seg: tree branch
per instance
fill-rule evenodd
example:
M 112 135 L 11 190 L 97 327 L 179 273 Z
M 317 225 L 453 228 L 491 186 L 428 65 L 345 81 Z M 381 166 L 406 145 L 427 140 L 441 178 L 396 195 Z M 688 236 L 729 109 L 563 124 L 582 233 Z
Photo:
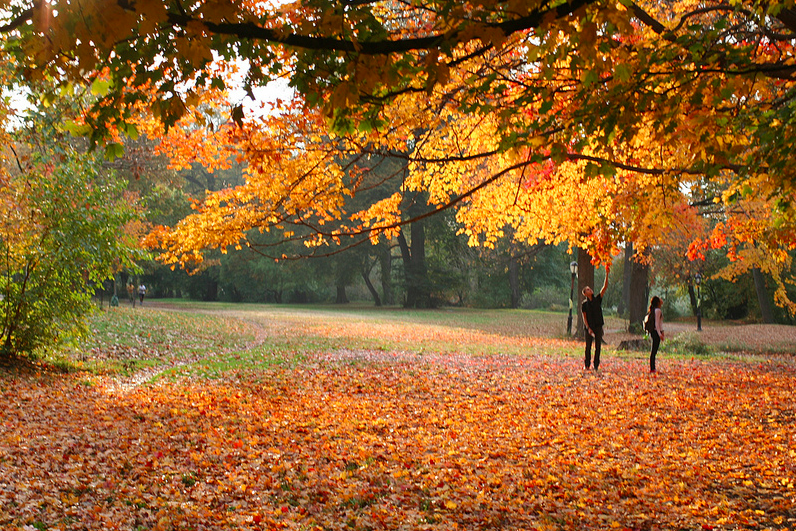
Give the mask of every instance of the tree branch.
M 0 26 L 0 33 L 8 33 L 14 31 L 14 30 L 32 20 L 34 12 L 41 4 L 41 2 L 36 2 L 32 7 L 24 11 L 4 26 Z
M 170 13 L 168 17 L 168 25 L 184 27 L 191 23 L 201 23 L 208 32 L 219 35 L 229 35 L 244 39 L 266 41 L 309 50 L 324 50 L 346 52 L 354 52 L 364 55 L 385 55 L 412 51 L 433 49 L 448 41 L 456 41 L 463 32 L 457 31 L 429 36 L 395 40 L 355 41 L 331 37 L 326 37 L 291 34 L 285 35 L 275 30 L 263 27 L 251 22 L 241 23 L 216 23 L 194 18 L 188 15 Z M 597 0 L 572 0 L 551 10 L 536 11 L 527 16 L 501 22 L 483 24 L 487 28 L 500 30 L 506 35 L 538 27 L 546 17 L 553 13 L 559 18 L 571 15 L 579 9 L 592 3 Z
M 689 18 L 699 15 L 721 11 L 727 11 L 738 12 L 738 10 L 729 5 L 718 5 L 701 8 L 683 15 L 675 28 L 669 29 L 663 24 L 657 20 L 635 3 L 630 5 L 634 16 L 649 27 L 666 41 L 673 43 L 677 41 L 676 32 L 684 26 Z M 719 73 L 735 75 L 743 75 L 761 73 L 771 78 L 787 80 L 792 80 L 796 71 L 796 67 L 783 61 L 777 63 L 761 64 L 752 62 L 749 67 L 735 70 L 727 69 L 700 69 L 701 73 Z M 781 12 L 777 17 L 780 22 L 796 33 L 796 10 L 788 9 Z M 772 34 L 768 29 L 763 27 L 759 30 L 770 38 L 778 40 L 785 40 L 794 38 L 793 36 L 785 37 Z M 742 14 L 749 15 L 748 11 L 742 10 Z

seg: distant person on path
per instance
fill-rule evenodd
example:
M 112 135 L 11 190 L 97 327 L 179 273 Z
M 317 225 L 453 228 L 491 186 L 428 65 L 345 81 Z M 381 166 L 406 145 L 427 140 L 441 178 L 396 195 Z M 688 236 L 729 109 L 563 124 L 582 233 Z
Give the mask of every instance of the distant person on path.
M 135 287 L 133 283 L 129 282 L 127 285 L 128 298 L 132 306 L 135 307 Z
M 650 356 L 650 373 L 656 373 L 656 357 L 660 344 L 664 337 L 662 310 L 662 302 L 661 298 L 657 296 L 653 296 L 650 303 L 649 312 L 649 318 L 654 325 L 650 327 L 649 333 L 652 340 Z
M 144 300 L 146 293 L 146 286 L 143 284 L 141 284 L 138 289 L 139 297 L 141 305 L 143 305 Z
M 594 342 L 594 370 L 598 372 L 600 361 L 601 347 L 603 340 L 603 333 L 604 319 L 601 305 L 603 296 L 607 288 L 609 275 L 609 267 L 606 266 L 605 280 L 599 294 L 595 295 L 593 289 L 588 286 L 584 288 L 582 292 L 585 298 L 582 304 L 582 311 L 585 330 L 585 369 L 589 371 L 591 364 L 591 347 Z

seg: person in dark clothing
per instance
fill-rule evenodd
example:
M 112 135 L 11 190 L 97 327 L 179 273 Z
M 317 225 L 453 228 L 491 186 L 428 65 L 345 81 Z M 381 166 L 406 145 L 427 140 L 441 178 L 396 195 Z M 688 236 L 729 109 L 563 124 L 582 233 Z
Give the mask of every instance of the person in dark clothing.
M 603 296 L 607 288 L 609 273 L 609 269 L 606 265 L 605 281 L 598 295 L 595 295 L 593 289 L 588 286 L 584 288 L 582 292 L 585 298 L 582 304 L 582 311 L 585 330 L 585 369 L 589 371 L 591 364 L 591 349 L 593 343 L 594 345 L 594 368 L 596 372 L 599 368 L 600 362 L 601 347 L 603 340 L 603 333 L 604 319 L 601 305 Z
M 650 357 L 650 373 L 656 373 L 656 357 L 660 344 L 664 337 L 662 310 L 662 300 L 657 296 L 653 296 L 649 308 L 649 318 L 654 324 L 649 332 L 652 342 Z

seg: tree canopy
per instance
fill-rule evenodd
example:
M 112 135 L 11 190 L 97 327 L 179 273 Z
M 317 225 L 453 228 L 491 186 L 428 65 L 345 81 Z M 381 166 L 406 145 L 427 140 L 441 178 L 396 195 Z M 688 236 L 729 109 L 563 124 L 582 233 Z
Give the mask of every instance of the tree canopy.
M 97 97 L 79 128 L 101 143 L 109 131 L 138 132 L 141 112 L 147 109 L 169 129 L 200 116 L 206 90 L 225 90 L 237 74 L 248 93 L 274 79 L 287 77 L 300 96 L 292 109 L 263 117 L 234 102 L 223 130 L 230 149 L 249 165 L 246 184 L 210 195 L 193 216 L 151 237 L 174 263 L 200 259 L 203 249 L 242 245 L 249 229 L 284 230 L 285 238 L 304 238 L 310 248 L 349 233 L 376 240 L 419 218 L 451 207 L 472 245 L 492 245 L 507 233 L 529 244 L 541 240 L 587 249 L 596 262 L 608 260 L 625 241 L 641 253 L 664 243 L 672 233 L 693 235 L 688 258 L 699 260 L 706 249 L 725 248 L 732 261 L 723 273 L 731 277 L 756 266 L 778 281 L 777 303 L 789 305 L 781 272 L 790 266 L 794 244 L 794 44 L 796 13 L 791 2 L 593 1 L 476 2 L 305 1 L 277 5 L 228 1 L 43 3 L 5 0 L 0 31 L 23 79 L 87 83 Z M 371 167 L 374 159 L 402 162 L 400 171 L 374 181 L 363 168 Z M 347 197 L 378 188 L 382 191 L 370 204 L 351 209 Z M 407 215 L 411 203 L 421 202 L 424 210 Z M 712 220 L 700 232 L 699 214 Z M 351 163 L 357 157 L 367 157 L 370 164 Z

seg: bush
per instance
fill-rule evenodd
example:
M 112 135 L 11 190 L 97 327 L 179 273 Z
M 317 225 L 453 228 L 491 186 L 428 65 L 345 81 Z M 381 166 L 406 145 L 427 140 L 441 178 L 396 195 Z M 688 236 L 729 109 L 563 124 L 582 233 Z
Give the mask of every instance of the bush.
M 713 352 L 711 347 L 702 341 L 696 332 L 684 332 L 670 340 L 663 341 L 661 349 L 665 353 L 705 356 L 712 354 Z
M 554 286 L 549 285 L 535 288 L 531 294 L 525 293 L 521 298 L 520 307 L 526 309 L 539 309 L 550 310 L 569 309 L 569 304 L 566 294 Z
M 126 255 L 121 229 L 133 216 L 133 209 L 121 207 L 117 200 L 121 195 L 121 183 L 98 173 L 99 161 L 88 155 L 43 150 L 31 157 L 26 172 L 11 176 L 6 187 L 0 189 L 0 252 L 4 258 L 0 264 L 0 356 L 8 358 L 15 355 L 29 354 L 40 348 L 54 346 L 67 342 L 85 329 L 84 319 L 92 309 L 91 297 L 101 282 L 111 277 L 111 267 Z

